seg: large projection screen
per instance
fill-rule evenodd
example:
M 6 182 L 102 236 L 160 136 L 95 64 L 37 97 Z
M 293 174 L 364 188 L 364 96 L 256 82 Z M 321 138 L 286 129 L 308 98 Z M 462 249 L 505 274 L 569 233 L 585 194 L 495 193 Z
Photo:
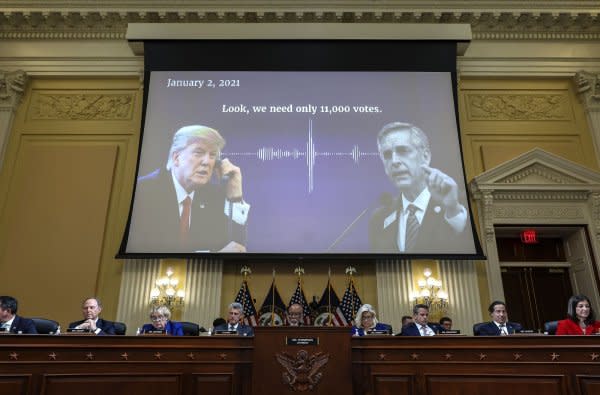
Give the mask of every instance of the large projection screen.
M 183 44 L 180 64 L 176 62 L 174 43 L 146 46 L 147 57 L 143 133 L 131 213 L 119 256 L 229 256 L 358 258 L 392 256 L 443 258 L 482 258 L 481 249 L 475 233 L 465 183 L 456 112 L 454 61 L 428 67 L 422 56 L 410 66 L 392 51 L 408 44 L 388 42 L 378 48 L 365 49 L 364 43 L 337 45 L 334 41 L 308 42 L 303 49 L 291 42 L 295 55 L 279 41 L 270 50 L 266 42 L 253 43 L 254 59 L 225 55 L 231 52 L 246 56 L 248 42 L 221 42 L 217 50 L 213 41 Z M 191 46 L 205 54 L 212 50 L 217 59 L 203 60 L 199 53 L 190 56 Z M 215 145 L 215 132 L 225 140 L 222 149 Z M 380 56 L 379 60 L 365 62 L 359 56 Z M 310 52 L 324 59 L 305 61 Z M 182 199 L 188 194 L 192 198 L 188 209 Z M 423 54 L 422 44 L 411 43 Z M 163 56 L 172 59 L 163 64 Z

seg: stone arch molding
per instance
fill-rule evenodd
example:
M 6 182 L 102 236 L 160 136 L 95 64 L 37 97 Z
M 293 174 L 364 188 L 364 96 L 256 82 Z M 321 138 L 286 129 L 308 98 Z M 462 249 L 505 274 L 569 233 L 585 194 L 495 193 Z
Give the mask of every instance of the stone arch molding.
M 583 225 L 589 233 L 595 262 L 600 262 L 600 173 L 587 168 L 541 149 L 536 148 L 487 171 L 474 178 L 470 183 L 471 192 L 478 209 L 480 234 L 484 250 L 487 256 L 487 273 L 491 300 L 504 299 L 498 253 L 495 240 L 495 225 Z

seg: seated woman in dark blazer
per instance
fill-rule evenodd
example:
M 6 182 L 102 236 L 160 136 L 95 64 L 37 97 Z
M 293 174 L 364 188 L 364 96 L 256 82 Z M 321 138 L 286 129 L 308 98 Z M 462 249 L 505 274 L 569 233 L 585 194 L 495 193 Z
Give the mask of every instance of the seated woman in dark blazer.
M 595 321 L 595 316 L 588 297 L 584 295 L 576 295 L 569 298 L 568 306 L 567 319 L 559 321 L 557 326 L 556 335 L 583 335 L 600 334 L 600 321 Z
M 165 331 L 165 335 L 180 336 L 184 336 L 183 329 L 181 323 L 172 321 L 170 320 L 171 314 L 170 310 L 165 306 L 159 306 L 157 307 L 153 307 L 150 312 L 150 317 L 151 323 L 143 325 L 140 332 L 142 333 L 147 333 L 153 331 Z
M 354 322 L 352 329 L 352 334 L 358 336 L 363 336 L 370 331 L 384 331 L 390 334 L 392 333 L 392 328 L 390 325 L 378 322 L 376 316 L 376 312 L 370 304 L 363 304 L 358 310 Z

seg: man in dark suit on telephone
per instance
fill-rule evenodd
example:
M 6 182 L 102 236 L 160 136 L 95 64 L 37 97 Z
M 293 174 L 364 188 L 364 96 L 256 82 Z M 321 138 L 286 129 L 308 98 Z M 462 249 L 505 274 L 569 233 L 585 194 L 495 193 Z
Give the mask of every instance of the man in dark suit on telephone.
M 459 189 L 454 179 L 438 169 L 430 167 L 432 157 L 428 137 L 421 129 L 409 123 L 394 122 L 384 126 L 378 134 L 378 148 L 387 176 L 400 193 L 397 197 L 375 211 L 371 218 L 369 226 L 369 235 L 371 251 L 379 253 L 429 253 L 433 252 L 458 253 L 473 250 L 473 241 L 467 228 L 468 213 L 464 205 L 459 200 Z
M 245 227 L 250 206 L 243 200 L 241 170 L 227 159 L 220 160 L 221 151 L 225 145 L 225 139 L 214 129 L 199 124 L 181 127 L 174 135 L 165 170 L 159 169 L 138 179 L 129 234 L 128 252 L 144 252 L 150 249 L 154 252 L 245 252 Z

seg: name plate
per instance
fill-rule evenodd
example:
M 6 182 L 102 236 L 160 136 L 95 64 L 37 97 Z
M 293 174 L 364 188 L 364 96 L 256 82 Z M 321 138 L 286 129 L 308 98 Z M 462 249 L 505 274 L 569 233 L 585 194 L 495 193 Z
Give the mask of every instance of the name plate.
M 307 337 L 286 337 L 286 345 L 319 345 L 319 338 Z
M 214 333 L 214 335 L 237 335 L 237 331 L 235 330 L 215 330 Z
M 369 330 L 365 332 L 367 333 L 365 334 L 370 335 L 388 335 L 392 334 L 388 331 L 386 330 Z
M 149 331 L 142 332 L 141 335 L 164 335 L 167 333 L 163 330 L 147 330 Z
M 95 335 L 95 333 L 85 329 L 75 328 L 68 328 L 66 332 L 61 334 L 65 335 Z
M 442 335 L 458 335 L 460 334 L 460 330 L 442 330 L 437 334 Z

